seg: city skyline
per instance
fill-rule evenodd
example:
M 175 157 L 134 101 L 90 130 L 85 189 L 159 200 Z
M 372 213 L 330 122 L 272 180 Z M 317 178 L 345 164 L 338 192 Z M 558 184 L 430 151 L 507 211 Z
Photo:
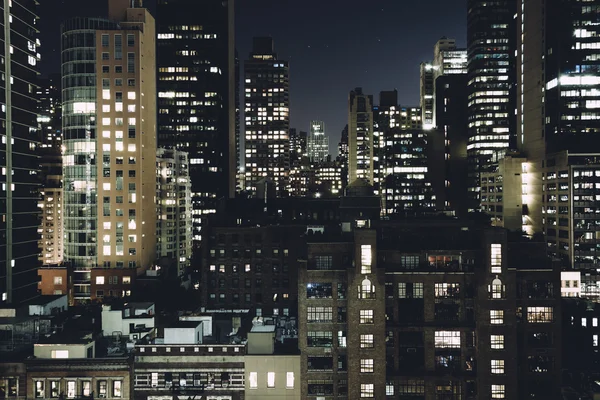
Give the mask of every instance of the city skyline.
M 361 7 L 350 7 L 356 3 L 335 1 L 324 3 L 313 0 L 298 2 L 287 1 L 281 6 L 273 7 L 273 0 L 258 0 L 250 2 L 236 1 L 236 47 L 241 60 L 251 51 L 253 36 L 271 36 L 276 41 L 280 59 L 290 62 L 290 101 L 291 105 L 290 126 L 300 130 L 308 130 L 312 120 L 323 120 L 327 126 L 331 153 L 335 155 L 342 130 L 347 123 L 347 94 L 353 88 L 359 86 L 369 93 L 398 89 L 399 103 L 408 106 L 419 106 L 419 63 L 430 59 L 435 43 L 444 36 L 456 39 L 458 47 L 464 48 L 466 44 L 466 0 L 429 0 L 413 4 L 389 0 L 381 0 L 372 6 L 373 12 L 364 13 Z M 42 31 L 47 32 L 42 39 L 43 57 L 41 63 L 42 74 L 58 72 L 60 41 L 60 21 L 72 16 L 97 16 L 105 14 L 106 2 L 102 0 L 90 0 L 84 3 L 73 0 L 63 0 L 58 4 L 41 1 L 40 10 Z M 339 19 L 347 22 L 349 27 L 360 23 L 373 28 L 356 32 L 332 23 Z M 318 20 L 309 31 L 297 34 L 309 18 Z M 156 0 L 145 0 L 144 4 L 154 15 Z M 358 45 L 365 52 L 364 57 L 356 58 L 353 50 Z M 386 58 L 382 63 L 370 62 L 375 56 Z M 327 68 L 321 63 L 314 60 L 325 60 Z M 396 23 L 399 18 L 403 24 Z M 56 31 L 53 39 L 51 32 Z

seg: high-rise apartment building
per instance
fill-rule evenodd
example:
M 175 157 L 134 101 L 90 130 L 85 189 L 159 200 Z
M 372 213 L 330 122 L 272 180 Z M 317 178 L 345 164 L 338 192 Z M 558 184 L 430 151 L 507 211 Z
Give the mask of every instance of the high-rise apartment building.
M 253 39 L 253 48 L 249 58 L 244 64 L 245 83 L 244 87 L 245 119 L 245 159 L 246 189 L 252 196 L 256 195 L 258 181 L 272 181 L 277 196 L 285 196 L 287 189 L 290 165 L 289 140 L 289 67 L 287 61 L 279 60 L 275 52 L 273 39 L 269 37 L 258 37 Z
M 217 200 L 224 197 L 233 197 L 235 192 L 237 155 L 236 150 L 236 73 L 234 39 L 234 1 L 211 0 L 207 1 L 185 0 L 159 0 L 157 7 L 158 44 L 157 49 L 158 75 L 158 143 L 160 147 L 170 147 L 187 152 L 189 156 L 192 191 L 194 241 L 197 246 L 201 238 L 201 226 L 206 214 L 215 212 Z
M 501 158 L 508 149 L 515 147 L 516 71 L 515 65 L 516 31 L 514 15 L 517 11 L 517 2 L 513 0 L 488 1 L 482 0 L 469 0 L 467 8 L 468 86 L 469 134 L 468 153 L 469 193 L 474 201 L 472 208 L 478 208 L 479 174 L 489 163 Z
M 6 77 L 0 82 L 0 118 L 1 122 L 0 161 L 1 172 L 0 177 L 0 266 L 0 303 L 17 303 L 28 300 L 37 294 L 38 240 L 39 214 L 38 210 L 39 188 L 39 155 L 37 151 L 39 144 L 36 135 L 38 125 L 36 96 L 37 64 L 40 58 L 39 47 L 39 32 L 36 26 L 37 20 L 37 2 L 29 0 L 4 0 L 0 5 L 2 11 L 3 45 L 0 51 L 2 76 Z
M 65 237 L 64 258 L 74 268 L 75 298 L 83 300 L 91 298 L 90 283 L 94 268 L 111 268 L 137 270 L 147 268 L 155 261 L 156 233 L 156 91 L 155 68 L 155 39 L 154 19 L 141 3 L 118 0 L 109 0 L 109 19 L 74 18 L 64 23 L 62 31 L 63 128 L 64 230 Z M 96 284 L 104 284 L 100 279 Z
M 600 114 L 597 110 L 600 99 L 600 61 L 596 53 L 598 46 L 596 21 L 600 0 L 592 2 L 525 0 L 518 13 L 519 43 L 517 56 L 518 68 L 518 143 L 528 162 L 522 176 L 524 213 L 523 219 L 531 225 L 533 231 L 545 234 L 550 254 L 563 260 L 565 268 L 582 269 L 582 295 L 600 297 L 597 272 L 599 264 L 600 232 L 598 216 L 600 160 Z
M 166 261 L 177 269 L 177 275 L 181 276 L 188 272 L 191 265 L 192 249 L 192 216 L 191 185 L 188 154 L 182 151 L 159 148 L 157 152 L 156 168 L 157 176 L 156 198 L 157 202 L 157 236 L 156 253 L 158 258 L 166 258 Z
M 63 256 L 63 246 L 64 236 L 63 232 L 62 207 L 63 196 L 62 187 L 62 119 L 60 80 L 60 74 L 55 74 L 46 79 L 39 80 L 36 96 L 38 100 L 38 131 L 40 138 L 40 153 L 41 157 L 40 164 L 41 170 L 39 175 L 41 183 L 39 208 L 42 214 L 38 231 L 40 235 L 39 242 L 39 260 L 45 265 L 56 265 L 62 262 Z
M 62 119 L 61 96 L 60 74 L 52 74 L 49 78 L 38 81 L 38 87 L 36 91 L 36 96 L 39 101 L 38 106 L 38 115 L 37 120 L 40 133 L 41 148 L 46 149 L 50 148 L 54 154 L 60 155 L 61 151 L 62 135 Z
M 403 107 L 397 104 L 397 91 L 381 91 L 379 103 L 373 110 L 374 126 L 374 136 L 378 144 L 376 148 L 377 154 L 374 161 L 376 165 L 376 169 L 374 182 L 375 193 L 380 195 L 382 199 L 382 214 L 388 216 L 395 215 L 416 215 L 435 210 L 435 197 L 429 174 L 429 163 L 427 151 L 429 131 L 422 129 L 422 115 L 420 107 Z
M 312 162 L 321 162 L 326 161 L 327 157 L 329 154 L 329 139 L 325 132 L 325 125 L 323 121 L 311 121 L 310 132 L 307 143 L 307 149 L 309 160 Z
M 365 179 L 372 185 L 374 181 L 374 165 L 373 158 L 377 153 L 375 149 L 373 129 L 373 99 L 372 95 L 367 95 L 363 93 L 362 88 L 357 88 L 349 93 L 348 149 L 348 184 L 352 183 L 357 179 Z

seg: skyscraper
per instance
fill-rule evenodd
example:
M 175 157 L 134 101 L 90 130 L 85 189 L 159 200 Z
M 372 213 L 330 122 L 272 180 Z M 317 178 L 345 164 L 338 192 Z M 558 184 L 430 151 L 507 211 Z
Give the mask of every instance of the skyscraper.
M 561 259 L 565 267 L 587 271 L 582 276 L 582 295 L 600 297 L 597 270 L 600 264 L 600 233 L 599 206 L 600 196 L 598 180 L 600 176 L 600 92 L 597 88 L 600 83 L 600 61 L 598 57 L 598 29 L 596 25 L 600 0 L 586 2 L 566 1 L 525 0 L 519 13 L 520 45 L 517 59 L 519 64 L 519 105 L 518 109 L 519 147 L 528 156 L 522 172 L 524 215 L 535 231 L 545 234 L 549 253 L 553 256 Z
M 35 93 L 37 64 L 39 60 L 39 33 L 35 25 L 37 18 L 37 2 L 32 0 L 20 1 L 4 0 L 0 5 L 2 11 L 3 45 L 0 51 L 2 76 L 6 77 L 0 81 L 0 118 L 1 122 L 0 163 L 1 167 L 0 184 L 0 285 L 0 303 L 18 303 L 34 297 L 37 293 L 38 241 L 38 180 L 39 156 L 36 151 L 40 142 L 36 140 L 37 124 L 37 108 Z
M 269 181 L 274 185 L 276 196 L 282 196 L 286 194 L 290 167 L 289 140 L 289 69 L 287 61 L 279 60 L 274 50 L 273 38 L 268 37 L 258 37 L 253 39 L 253 48 L 248 60 L 244 63 L 245 89 L 245 159 L 246 189 L 252 196 L 256 195 L 258 181 Z
M 374 161 L 373 163 L 374 151 L 373 116 L 373 99 L 372 95 L 365 95 L 361 88 L 357 88 L 349 93 L 348 149 L 348 184 L 352 183 L 357 179 L 365 179 L 372 185 L 374 181 Z
M 398 105 L 397 90 L 380 92 L 379 106 L 374 107 L 374 135 L 378 140 L 376 163 L 375 180 L 376 193 L 380 194 L 382 199 L 382 214 L 387 216 L 394 215 L 416 215 L 435 210 L 435 198 L 429 175 L 429 162 L 427 154 L 428 142 L 428 132 L 422 128 L 422 115 L 420 107 L 402 107 Z
M 308 157 L 311 162 L 324 162 L 329 154 L 329 139 L 325 132 L 325 125 L 323 121 L 311 121 L 310 130 L 310 134 L 308 138 L 307 145 Z
M 233 197 L 235 193 L 236 175 L 236 91 L 234 37 L 234 0 L 209 0 L 205 1 L 189 0 L 159 0 L 157 8 L 158 43 L 157 49 L 158 65 L 158 141 L 159 147 L 170 147 L 187 152 L 189 156 L 193 212 L 193 236 L 196 246 L 200 242 L 202 221 L 206 214 L 215 212 L 217 200 L 224 197 Z
M 109 0 L 109 19 L 89 18 L 76 18 L 66 21 L 62 30 L 63 124 L 64 232 L 65 236 L 64 257 L 74 268 L 74 298 L 82 300 L 104 296 L 104 275 L 93 283 L 100 289 L 93 293 L 89 288 L 96 268 L 137 270 L 147 268 L 155 261 L 156 229 L 155 195 L 156 187 L 156 97 L 155 64 L 155 38 L 154 19 L 140 3 L 117 0 Z
M 514 16 L 517 11 L 517 2 L 513 0 L 488 1 L 484 0 L 468 0 L 467 28 L 469 104 L 469 137 L 468 150 L 469 172 L 469 189 L 471 198 L 478 200 L 479 174 L 490 162 L 499 159 L 510 148 L 515 146 L 516 71 L 515 66 L 516 32 Z

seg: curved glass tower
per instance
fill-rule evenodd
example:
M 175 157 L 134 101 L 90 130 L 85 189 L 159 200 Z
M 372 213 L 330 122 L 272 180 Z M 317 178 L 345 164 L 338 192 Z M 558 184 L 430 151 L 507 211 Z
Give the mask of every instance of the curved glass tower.
M 75 18 L 65 22 L 62 28 L 62 62 L 63 136 L 64 224 L 64 259 L 72 264 L 75 269 L 89 269 L 97 265 L 97 207 L 96 106 L 96 29 L 111 29 L 115 24 L 103 19 Z

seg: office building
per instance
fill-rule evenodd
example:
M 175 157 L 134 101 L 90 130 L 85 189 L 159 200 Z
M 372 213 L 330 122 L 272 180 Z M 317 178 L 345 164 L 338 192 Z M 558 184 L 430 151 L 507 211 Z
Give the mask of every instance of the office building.
M 207 214 L 215 212 L 218 198 L 234 197 L 236 180 L 236 73 L 234 45 L 234 1 L 159 0 L 157 7 L 157 23 L 158 39 L 157 52 L 158 74 L 158 146 L 166 148 L 174 148 L 188 153 L 192 186 L 193 222 L 193 239 L 196 247 L 202 237 L 202 223 Z
M 37 3 L 30 1 L 4 2 L 2 6 L 3 13 L 2 22 L 4 29 L 4 46 L 0 54 L 2 58 L 2 73 L 6 78 L 0 82 L 2 89 L 0 119 L 2 123 L 0 150 L 0 164 L 1 168 L 0 183 L 0 201 L 3 205 L 0 210 L 0 303 L 17 303 L 28 300 L 36 295 L 36 270 L 38 266 L 38 240 L 39 214 L 38 210 L 39 190 L 39 155 L 37 151 L 40 144 L 36 134 L 38 128 L 36 91 L 38 63 L 40 58 L 40 49 L 39 32 L 35 25 L 37 18 Z
M 481 173 L 480 194 L 481 211 L 490 216 L 492 226 L 502 227 L 510 231 L 525 232 L 530 236 L 534 233 L 526 224 L 523 215 L 524 206 L 521 202 L 526 195 L 528 177 L 527 170 L 527 159 L 517 153 L 508 153 L 491 168 Z
M 467 149 L 469 137 L 468 128 L 468 96 L 467 73 L 441 74 L 435 81 L 435 113 L 436 129 L 429 132 L 429 138 L 436 153 L 436 161 L 442 168 L 432 165 L 432 168 L 437 168 L 441 173 L 438 181 L 433 182 L 436 187 L 436 194 L 438 198 L 438 208 L 451 212 L 460 217 L 465 216 L 469 209 L 476 209 L 478 205 L 468 194 L 467 167 Z
M 348 183 L 351 184 L 357 179 L 365 179 L 372 185 L 374 181 L 374 165 L 373 158 L 376 153 L 374 144 L 373 123 L 373 99 L 372 95 L 367 95 L 363 93 L 362 88 L 357 88 L 349 93 L 348 149 Z
M 157 235 L 156 254 L 159 259 L 163 258 L 177 270 L 177 277 L 189 273 L 192 255 L 192 212 L 191 185 L 188 154 L 174 149 L 166 149 L 158 148 L 157 153 L 157 188 L 156 192 L 157 208 Z
M 489 163 L 499 160 L 507 150 L 515 147 L 516 72 L 515 64 L 516 38 L 516 30 L 514 16 L 517 12 L 517 1 L 505 0 L 491 2 L 483 0 L 469 0 L 467 7 L 468 11 L 467 18 L 468 84 L 469 98 L 468 106 L 469 120 L 469 140 L 467 149 L 468 155 L 469 195 L 472 199 L 472 205 L 476 210 L 479 197 L 479 174 Z
M 135 1 L 130 9 L 128 2 L 109 0 L 109 19 L 93 19 L 77 18 L 66 21 L 63 27 L 63 181 L 63 216 L 65 241 L 63 259 L 74 267 L 75 299 L 86 301 L 93 295 L 90 286 L 94 268 L 112 268 L 139 271 L 150 267 L 155 260 L 156 236 L 156 95 L 155 66 L 145 60 L 155 60 L 155 39 L 154 18 Z
M 287 61 L 279 60 L 275 52 L 273 39 L 268 37 L 258 37 L 253 39 L 253 48 L 249 58 L 244 64 L 244 71 L 245 83 L 244 87 L 245 119 L 245 157 L 246 189 L 251 196 L 256 196 L 258 181 L 270 181 L 274 187 L 277 196 L 286 196 L 290 166 L 289 109 L 289 67 Z
M 457 48 L 455 39 L 451 39 L 443 37 L 434 44 L 434 54 L 433 61 L 421 63 L 420 68 L 420 105 L 422 114 L 421 119 L 423 123 L 423 129 L 427 130 L 432 129 L 438 126 L 436 118 L 437 117 L 436 82 L 439 77 L 445 75 L 461 75 L 467 73 L 467 50 Z
M 329 139 L 325 132 L 325 125 L 323 121 L 311 121 L 310 134 L 307 143 L 307 151 L 309 160 L 314 163 L 325 162 L 329 154 Z
M 517 58 L 518 66 L 518 146 L 528 159 L 529 166 L 526 198 L 523 202 L 527 205 L 525 216 L 534 231 L 546 235 L 549 253 L 561 259 L 567 269 L 582 270 L 582 296 L 591 296 L 597 299 L 599 291 L 597 269 L 600 262 L 597 252 L 600 245 L 596 212 L 597 178 L 600 174 L 600 154 L 597 150 L 600 143 L 600 115 L 596 110 L 600 95 L 596 85 L 600 83 L 599 62 L 594 52 L 597 45 L 594 27 L 595 9 L 600 3 L 596 1 L 579 4 L 573 1 L 555 2 L 530 0 L 524 2 L 518 15 L 519 41 Z
M 422 119 L 424 127 L 428 129 L 435 127 L 434 122 L 434 88 L 435 90 L 434 81 L 434 66 L 430 63 L 420 63 L 420 104 L 422 111 Z

